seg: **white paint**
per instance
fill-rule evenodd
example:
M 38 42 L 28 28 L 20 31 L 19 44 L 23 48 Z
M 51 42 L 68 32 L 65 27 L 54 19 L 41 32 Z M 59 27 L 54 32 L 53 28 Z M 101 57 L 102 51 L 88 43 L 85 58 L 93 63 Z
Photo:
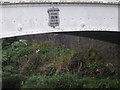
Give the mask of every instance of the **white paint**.
M 119 2 L 120 0 L 0 0 L 0 2 L 8 2 L 12 3 L 17 2 L 15 3 L 24 2 L 101 2 L 105 3 L 112 2 Z
M 10 37 L 15 36 L 25 35 L 34 34 L 47 33 L 54 32 L 79 31 L 118 31 L 118 6 L 116 5 L 106 5 L 82 4 L 76 5 L 78 4 L 71 5 L 73 4 L 64 5 L 66 4 L 57 5 L 54 7 L 59 8 L 60 12 L 59 11 L 60 22 L 60 26 L 55 28 L 53 28 L 48 25 L 49 19 L 48 15 L 47 10 L 53 6 L 49 5 L 43 4 L 45 5 L 39 4 L 39 5 L 35 5 L 15 6 L 5 6 L 2 8 L 0 8 L 0 12 L 2 13 L 2 18 L 0 18 L 0 25 L 2 28 L 0 34 L 0 38 Z

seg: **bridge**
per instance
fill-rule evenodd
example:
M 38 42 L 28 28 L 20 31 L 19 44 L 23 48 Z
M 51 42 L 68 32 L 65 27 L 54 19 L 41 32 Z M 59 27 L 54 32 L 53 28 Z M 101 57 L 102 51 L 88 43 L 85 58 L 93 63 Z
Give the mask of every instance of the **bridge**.
M 66 33 L 70 32 L 72 35 L 72 32 L 75 32 L 77 34 L 80 32 L 94 32 L 98 33 L 97 35 L 102 32 L 109 32 L 115 37 L 113 41 L 117 39 L 119 36 L 119 19 L 120 19 L 118 15 L 119 13 L 119 0 L 0 0 L 1 5 L 0 6 L 0 38 L 4 38 L 18 36 L 35 34 L 52 33 Z M 111 38 L 111 34 L 107 35 Z M 83 35 L 86 36 L 86 35 L 87 34 Z M 94 37 L 94 35 L 91 36 Z

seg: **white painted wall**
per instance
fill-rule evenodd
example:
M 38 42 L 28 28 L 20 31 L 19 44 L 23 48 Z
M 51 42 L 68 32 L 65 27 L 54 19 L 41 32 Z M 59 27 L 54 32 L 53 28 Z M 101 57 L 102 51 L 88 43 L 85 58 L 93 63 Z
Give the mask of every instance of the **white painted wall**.
M 0 38 L 15 36 L 33 34 L 45 33 L 54 32 L 79 31 L 118 31 L 118 6 L 116 5 L 102 5 L 86 4 L 82 4 L 76 5 L 78 4 L 72 5 L 73 4 L 65 5 L 58 5 L 54 7 L 61 9 L 60 10 L 59 14 L 60 20 L 60 26 L 55 28 L 53 28 L 48 25 L 49 19 L 48 15 L 47 10 L 52 7 L 51 5 L 47 5 L 43 4 L 45 5 L 36 5 L 30 6 L 32 5 L 22 6 L 6 6 L 2 8 L 0 8 L 0 10 L 2 13 L 2 18 L 0 18 L 0 26 L 2 26 L 2 30 L 0 33 Z
M 120 0 L 0 0 L 2 2 L 88 2 L 92 1 L 90 2 L 98 1 L 99 3 L 99 1 L 107 3 L 105 2 L 119 2 Z

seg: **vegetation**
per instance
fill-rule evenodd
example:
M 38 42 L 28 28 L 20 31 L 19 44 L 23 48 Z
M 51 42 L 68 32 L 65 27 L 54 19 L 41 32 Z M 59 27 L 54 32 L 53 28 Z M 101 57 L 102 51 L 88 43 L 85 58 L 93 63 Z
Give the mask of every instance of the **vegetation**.
M 120 83 L 119 83 L 117 67 L 114 66 L 114 64 L 108 63 L 106 63 L 99 52 L 92 48 L 88 49 L 88 50 L 85 55 L 83 53 L 79 51 L 79 52 L 66 48 L 64 48 L 53 42 L 49 42 L 35 43 L 28 44 L 25 40 L 20 40 L 18 41 L 13 39 L 9 41 L 5 40 L 4 39 L 3 56 L 3 60 L 2 58 L 3 67 L 2 65 L 3 71 L 3 88 L 7 88 L 5 87 L 12 88 L 10 87 L 19 88 L 49 88 L 53 89 L 58 88 L 120 88 Z

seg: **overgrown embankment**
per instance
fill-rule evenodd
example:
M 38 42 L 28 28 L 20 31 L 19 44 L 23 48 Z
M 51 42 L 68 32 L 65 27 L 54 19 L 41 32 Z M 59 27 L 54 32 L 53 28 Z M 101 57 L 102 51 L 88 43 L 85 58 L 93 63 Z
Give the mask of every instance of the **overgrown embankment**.
M 20 40 L 18 41 L 12 41 L 8 43 L 8 41 L 3 43 L 4 44 L 3 51 L 3 88 L 7 87 L 28 88 L 53 88 L 51 89 L 58 88 L 118 88 L 120 85 L 118 78 L 119 80 L 118 68 L 111 63 L 106 63 L 101 53 L 99 53 L 96 49 L 92 48 L 88 49 L 85 54 L 80 51 L 81 50 L 77 51 L 70 49 L 61 47 L 60 45 L 53 42 L 32 43 L 27 44 L 25 40 Z

